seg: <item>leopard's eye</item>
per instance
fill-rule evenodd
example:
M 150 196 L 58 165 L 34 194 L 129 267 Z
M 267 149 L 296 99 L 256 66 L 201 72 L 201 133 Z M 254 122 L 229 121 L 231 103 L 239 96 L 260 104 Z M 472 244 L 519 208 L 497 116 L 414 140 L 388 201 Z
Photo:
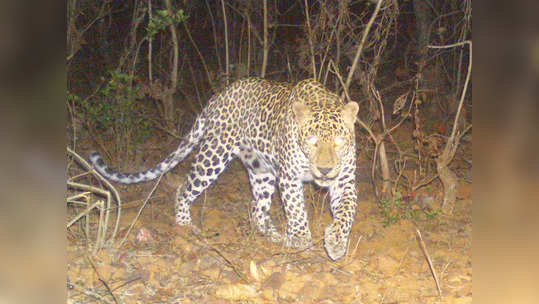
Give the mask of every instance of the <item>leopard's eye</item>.
M 312 145 L 316 145 L 318 143 L 319 139 L 318 137 L 313 135 L 314 136 L 309 136 L 306 140 L 307 144 Z
M 345 139 L 346 138 L 339 136 L 335 138 L 334 141 L 335 146 L 341 146 L 345 144 Z

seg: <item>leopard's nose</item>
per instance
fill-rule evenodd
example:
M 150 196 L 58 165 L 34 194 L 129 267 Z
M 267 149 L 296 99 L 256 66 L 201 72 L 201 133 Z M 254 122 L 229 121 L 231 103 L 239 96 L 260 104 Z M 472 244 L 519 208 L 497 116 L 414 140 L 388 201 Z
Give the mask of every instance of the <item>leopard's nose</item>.
M 317 167 L 317 168 L 321 174 L 326 175 L 329 173 L 330 173 L 330 172 L 332 168 L 330 167 Z

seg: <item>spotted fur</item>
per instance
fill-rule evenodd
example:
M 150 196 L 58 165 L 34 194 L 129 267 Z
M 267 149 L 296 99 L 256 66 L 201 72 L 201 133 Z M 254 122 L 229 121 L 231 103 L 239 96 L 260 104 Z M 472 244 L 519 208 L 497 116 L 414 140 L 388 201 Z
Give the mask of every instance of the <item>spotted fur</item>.
M 294 86 L 284 83 L 278 83 L 256 78 L 250 78 L 237 81 L 211 98 L 187 136 L 167 158 L 149 170 L 132 174 L 114 172 L 105 165 L 99 154 L 93 152 L 89 158 L 99 173 L 114 182 L 132 184 L 151 180 L 172 169 L 198 145 L 199 149 L 185 184 L 178 188 L 176 196 L 176 222 L 181 225 L 192 225 L 190 205 L 220 174 L 235 157 L 239 157 L 247 169 L 253 195 L 252 208 L 253 221 L 258 230 L 274 241 L 284 241 L 287 246 L 306 248 L 313 244 L 304 201 L 303 182 L 313 181 L 320 186 L 328 188 L 331 200 L 330 207 L 335 220 L 325 229 L 324 244 L 329 257 L 334 260 L 341 258 L 346 252 L 346 245 L 356 211 L 355 164 L 355 139 L 354 124 L 359 106 L 354 101 L 344 105 L 338 96 L 330 92 L 319 83 L 310 79 L 302 81 Z M 272 195 L 278 185 L 287 220 L 286 237 L 282 236 L 275 227 L 269 215 Z

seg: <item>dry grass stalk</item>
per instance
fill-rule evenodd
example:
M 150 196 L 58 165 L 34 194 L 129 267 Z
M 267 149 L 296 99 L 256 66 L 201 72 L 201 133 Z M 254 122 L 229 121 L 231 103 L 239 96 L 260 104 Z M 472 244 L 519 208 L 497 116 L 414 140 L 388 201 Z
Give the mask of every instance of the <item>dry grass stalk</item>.
M 347 248 L 347 252 L 346 256 L 344 260 L 344 264 L 346 264 L 352 261 L 357 252 L 359 245 L 362 239 L 362 235 L 360 235 L 357 240 L 353 250 L 351 251 L 350 252 L 351 237 L 349 237 Z
M 427 262 L 432 275 L 435 282 L 438 293 L 441 299 L 442 295 L 442 294 L 438 278 L 431 259 L 426 248 L 426 246 L 422 238 L 420 231 L 416 228 L 416 239 L 422 251 Z

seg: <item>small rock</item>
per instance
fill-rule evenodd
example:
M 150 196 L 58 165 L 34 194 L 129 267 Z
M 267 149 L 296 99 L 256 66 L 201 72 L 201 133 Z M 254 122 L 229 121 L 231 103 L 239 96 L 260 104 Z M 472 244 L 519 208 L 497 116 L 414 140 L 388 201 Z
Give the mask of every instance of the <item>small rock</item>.
M 139 243 L 143 243 L 141 244 L 152 242 L 154 241 L 154 238 L 152 232 L 148 229 L 144 227 L 143 227 L 139 229 L 136 235 L 136 241 Z

